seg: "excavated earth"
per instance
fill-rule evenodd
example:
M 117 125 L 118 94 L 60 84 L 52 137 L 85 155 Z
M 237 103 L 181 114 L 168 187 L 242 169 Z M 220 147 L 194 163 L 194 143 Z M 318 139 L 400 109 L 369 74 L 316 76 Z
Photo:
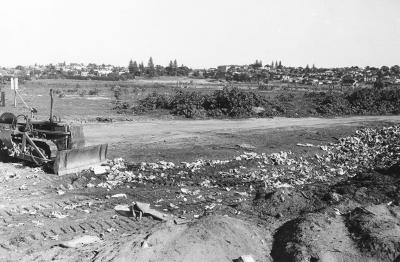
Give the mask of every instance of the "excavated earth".
M 369 129 L 355 133 L 359 126 L 345 127 L 336 127 L 337 133 L 333 135 L 331 127 L 319 128 L 318 132 L 327 135 L 313 145 L 306 139 L 291 140 L 294 134 L 305 130 L 281 130 L 282 145 L 273 148 L 276 153 L 261 154 L 250 144 L 242 144 L 234 149 L 235 156 L 224 160 L 196 161 L 182 163 L 177 159 L 173 162 L 136 162 L 117 159 L 108 163 L 105 174 L 96 174 L 91 170 L 59 177 L 18 162 L 0 162 L 0 261 L 233 261 L 243 255 L 251 254 L 255 261 L 400 261 L 400 182 L 399 145 L 400 127 L 381 129 L 394 123 L 378 124 Z M 150 203 L 152 208 L 164 213 L 167 221 L 160 221 L 144 215 L 141 219 L 119 213 L 113 209 L 118 205 L 129 205 L 134 201 Z M 64 242 L 81 236 L 95 236 L 100 241 L 67 248 L 63 246 Z

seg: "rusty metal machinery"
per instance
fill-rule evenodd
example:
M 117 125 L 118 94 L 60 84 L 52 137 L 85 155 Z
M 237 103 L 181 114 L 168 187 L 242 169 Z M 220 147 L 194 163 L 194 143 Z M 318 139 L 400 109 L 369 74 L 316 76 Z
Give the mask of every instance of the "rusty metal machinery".
M 48 167 L 56 174 L 61 175 L 78 172 L 106 161 L 108 145 L 104 144 L 91 146 L 85 146 L 85 140 L 82 126 L 73 126 L 56 119 L 53 115 L 53 97 L 52 90 L 50 90 L 51 103 L 50 110 L 50 119 L 45 121 L 37 121 L 25 115 L 20 115 L 16 116 L 10 112 L 3 113 L 0 117 L 0 135 L 1 149 L 10 156 L 15 158 L 34 163 L 35 165 Z

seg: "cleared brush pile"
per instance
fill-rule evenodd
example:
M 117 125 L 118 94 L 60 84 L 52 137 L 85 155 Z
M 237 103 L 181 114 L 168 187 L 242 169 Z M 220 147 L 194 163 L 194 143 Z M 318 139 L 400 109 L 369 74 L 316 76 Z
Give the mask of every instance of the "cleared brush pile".
M 325 116 L 396 114 L 400 113 L 400 90 L 361 89 L 348 93 L 320 92 L 307 92 L 303 94 L 283 93 L 273 97 L 264 92 L 243 90 L 236 88 L 225 88 L 222 90 L 218 90 L 211 93 L 204 93 L 197 91 L 187 91 L 179 90 L 172 94 L 161 94 L 154 92 L 138 102 L 137 106 L 128 106 L 129 110 L 139 114 L 150 112 L 156 110 L 168 110 L 172 115 L 183 116 L 189 118 L 234 118 L 283 116 L 288 117 Z
M 400 90 L 394 90 L 396 89 L 388 90 L 366 89 L 362 89 L 352 93 L 345 98 L 350 102 L 352 109 L 355 114 L 396 114 L 400 113 Z
M 267 98 L 266 96 L 260 93 L 249 91 L 245 91 L 235 88 L 230 89 L 225 88 L 222 90 L 217 90 L 210 94 L 206 94 L 195 91 L 178 91 L 172 95 L 159 94 L 154 92 L 147 97 L 139 101 L 138 105 L 133 108 L 134 112 L 141 113 L 159 109 L 165 109 L 169 110 L 171 114 L 182 116 L 189 118 L 214 117 L 225 117 L 238 118 L 255 116 L 270 117 L 275 115 L 279 115 L 281 108 L 278 102 Z M 257 111 L 257 108 L 262 109 Z

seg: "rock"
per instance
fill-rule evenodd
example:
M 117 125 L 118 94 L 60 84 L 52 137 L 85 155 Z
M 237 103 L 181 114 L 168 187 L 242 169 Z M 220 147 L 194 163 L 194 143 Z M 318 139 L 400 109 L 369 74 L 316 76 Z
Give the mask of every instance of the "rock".
M 99 237 L 95 236 L 85 235 L 86 236 L 77 237 L 71 240 L 60 243 L 61 248 L 62 247 L 69 248 L 74 248 L 79 247 L 85 245 L 101 242 L 101 240 Z

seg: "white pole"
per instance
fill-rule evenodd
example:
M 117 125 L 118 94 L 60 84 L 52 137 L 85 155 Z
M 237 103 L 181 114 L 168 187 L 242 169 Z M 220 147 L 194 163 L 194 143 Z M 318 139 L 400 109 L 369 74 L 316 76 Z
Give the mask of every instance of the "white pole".
M 13 91 L 14 89 L 14 108 L 16 108 L 16 90 L 17 78 L 11 78 L 11 87 Z

